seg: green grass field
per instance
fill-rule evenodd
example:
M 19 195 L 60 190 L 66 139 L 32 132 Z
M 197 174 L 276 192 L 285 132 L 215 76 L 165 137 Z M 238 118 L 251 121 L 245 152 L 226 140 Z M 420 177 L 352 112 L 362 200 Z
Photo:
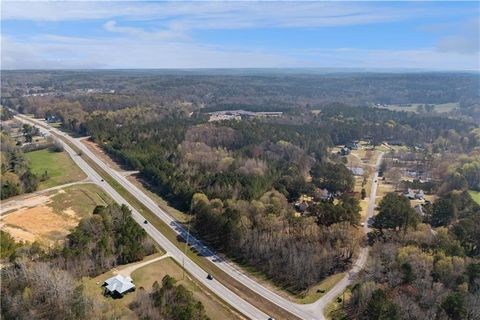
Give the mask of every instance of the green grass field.
M 382 108 L 397 111 L 404 111 L 413 112 L 417 113 L 419 111 L 417 109 L 419 105 L 423 105 L 424 104 L 411 103 L 413 104 L 405 105 L 387 105 Z M 440 113 L 450 112 L 456 108 L 458 108 L 459 104 L 457 103 L 445 103 L 443 104 L 434 104 L 434 111 Z
M 52 152 L 47 149 L 25 153 L 33 173 L 40 177 L 46 170 L 49 177 L 46 181 L 39 182 L 38 190 L 50 188 L 55 186 L 82 180 L 86 177 L 83 173 L 70 158 L 66 152 Z
M 57 192 L 52 198 L 53 201 L 48 205 L 57 213 L 62 213 L 64 210 L 69 209 L 73 210 L 76 214 L 82 218 L 89 216 L 92 214 L 94 208 L 99 205 L 107 206 L 113 203 L 113 200 L 99 187 L 93 184 L 76 184 L 63 189 L 64 192 Z
M 348 300 L 351 295 L 351 289 L 347 288 L 344 292 L 334 299 L 325 307 L 324 312 L 326 319 L 331 320 L 342 319 L 346 319 L 345 314 L 342 307 L 344 302 L 343 299 Z M 337 300 L 340 298 L 342 300 Z
M 469 190 L 469 193 L 473 200 L 480 205 L 480 193 L 479 191 Z
M 341 272 L 330 276 L 325 279 L 318 284 L 311 287 L 308 291 L 305 296 L 300 298 L 296 299 L 296 301 L 303 304 L 307 304 L 315 302 L 325 294 L 336 284 L 345 276 L 345 272 Z

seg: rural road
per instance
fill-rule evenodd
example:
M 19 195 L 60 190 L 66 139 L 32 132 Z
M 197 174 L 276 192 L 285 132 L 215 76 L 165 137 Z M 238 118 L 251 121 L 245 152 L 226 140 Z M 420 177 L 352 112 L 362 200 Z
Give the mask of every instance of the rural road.
M 99 174 L 94 170 L 66 144 L 62 142 L 66 150 L 77 164 L 88 176 L 92 181 L 100 186 L 118 203 L 127 205 L 131 209 L 133 217 L 149 234 L 157 242 L 178 262 L 185 265 L 186 269 L 200 282 L 244 315 L 252 319 L 268 319 L 269 316 L 241 298 L 216 280 L 206 280 L 206 273 L 154 227 L 150 224 L 143 224 L 144 219 L 138 211 L 134 208 L 114 189 L 108 183 L 103 181 Z M 250 278 L 241 270 L 219 256 L 199 240 L 190 235 L 188 243 L 207 259 L 213 262 L 216 266 L 236 280 L 261 296 L 294 315 L 302 319 L 315 319 L 324 320 L 323 310 L 328 303 L 342 292 L 350 283 L 352 278 L 365 264 L 368 254 L 368 249 L 364 248 L 349 274 L 338 283 L 322 298 L 311 304 L 297 304 L 282 297 Z M 121 174 L 108 166 L 80 141 L 57 129 L 50 127 L 44 122 L 32 119 L 22 115 L 15 116 L 23 122 L 38 125 L 45 134 L 55 134 L 63 137 L 78 148 L 104 170 L 121 185 L 126 189 L 139 201 L 183 238 L 187 239 L 187 231 L 164 211 L 150 198 Z M 377 187 L 378 167 L 383 153 L 377 160 L 377 170 L 374 174 L 367 218 L 373 214 Z M 367 222 L 364 228 L 368 231 Z
M 123 268 L 119 270 L 116 270 L 112 273 L 116 274 L 119 274 L 123 276 L 127 276 L 130 277 L 133 272 L 138 269 L 155 262 L 171 257 L 169 253 L 167 253 L 160 256 L 150 260 L 137 262 L 132 264 L 130 264 Z
M 369 247 L 368 246 L 361 249 L 360 253 L 355 263 L 346 275 L 338 282 L 322 297 L 313 303 L 307 306 L 322 312 L 322 316 L 324 317 L 323 312 L 325 308 L 330 302 L 341 294 L 352 282 L 355 276 L 364 266 L 367 260 L 369 251 Z M 378 157 L 376 162 L 374 174 L 372 178 L 372 185 L 367 210 L 367 215 L 363 227 L 365 235 L 370 231 L 368 224 L 368 220 L 373 216 L 378 185 L 378 178 L 379 168 L 384 154 L 382 151 Z

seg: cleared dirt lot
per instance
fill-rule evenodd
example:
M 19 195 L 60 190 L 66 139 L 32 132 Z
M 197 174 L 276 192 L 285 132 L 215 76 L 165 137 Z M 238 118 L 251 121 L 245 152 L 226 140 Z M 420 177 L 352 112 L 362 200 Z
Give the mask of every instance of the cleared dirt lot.
M 91 214 L 95 206 L 108 204 L 110 201 L 103 191 L 94 185 L 90 184 L 78 184 L 49 192 L 40 194 L 23 195 L 20 199 L 13 199 L 2 204 L 2 214 L 0 222 L 1 229 L 11 234 L 15 240 L 32 242 L 37 241 L 48 246 L 52 245 L 58 241 L 62 241 L 70 231 L 74 227 L 79 223 L 80 219 Z
M 38 241 L 42 243 L 50 243 L 64 239 L 69 232 L 69 230 L 78 224 L 79 219 L 75 214 L 65 215 L 59 215 L 55 213 L 53 209 L 47 205 L 41 205 L 33 208 L 23 208 L 7 215 L 1 222 L 2 228 L 4 230 L 11 234 L 14 239 L 18 241 L 26 241 L 31 242 Z

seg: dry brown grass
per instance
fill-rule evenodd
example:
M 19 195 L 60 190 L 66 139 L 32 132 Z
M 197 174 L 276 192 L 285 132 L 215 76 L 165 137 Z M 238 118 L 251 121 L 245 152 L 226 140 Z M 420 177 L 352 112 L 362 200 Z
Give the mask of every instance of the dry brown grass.
M 45 194 L 36 194 L 22 195 L 22 197 L 15 198 L 2 205 L 1 228 L 11 234 L 18 241 L 23 241 L 32 242 L 37 241 L 48 246 L 52 245 L 58 241 L 62 241 L 79 222 L 81 218 L 85 217 L 91 214 L 95 206 L 109 204 L 111 201 L 104 192 L 96 186 L 91 184 L 77 184 L 65 188 L 52 191 Z
M 105 153 L 101 147 L 96 143 L 87 139 L 81 139 L 81 142 L 85 145 L 96 155 L 104 162 L 110 167 L 117 171 L 124 171 L 109 155 Z
M 56 241 L 63 240 L 68 233 L 70 229 L 74 227 L 78 224 L 79 219 L 76 215 L 68 214 L 62 215 L 56 214 L 52 208 L 46 205 L 41 205 L 31 208 L 23 208 L 7 215 L 2 220 L 2 229 L 9 233 L 18 241 L 25 241 L 32 242 L 36 241 L 43 242 L 50 244 Z

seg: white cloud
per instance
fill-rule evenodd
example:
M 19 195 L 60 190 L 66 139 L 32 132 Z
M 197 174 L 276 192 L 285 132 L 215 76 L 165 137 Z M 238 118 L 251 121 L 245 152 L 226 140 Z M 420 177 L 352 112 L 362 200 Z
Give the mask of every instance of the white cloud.
M 144 40 L 158 40 L 162 41 L 181 40 L 192 40 L 185 34 L 185 30 L 179 26 L 175 25 L 171 25 L 169 29 L 161 30 L 156 29 L 155 31 L 148 32 L 141 28 L 131 27 L 118 26 L 115 20 L 110 20 L 104 24 L 104 29 L 111 32 L 114 32 L 140 38 Z
M 95 39 L 62 37 L 48 35 L 37 38 L 37 41 L 26 43 L 19 43 L 7 38 L 2 38 L 2 45 L 3 49 L 1 60 L 2 69 L 36 69 L 51 68 L 55 69 L 72 68 L 209 68 L 266 67 L 286 67 L 298 65 L 299 61 L 292 57 L 268 53 L 256 50 L 227 49 L 190 43 L 172 42 L 163 42 L 139 41 L 132 39 L 119 38 L 115 39 Z
M 471 37 L 463 35 L 457 35 L 455 36 L 450 36 L 439 39 L 437 46 L 438 50 L 442 52 L 455 52 L 463 54 L 476 54 L 480 51 L 479 44 L 479 38 Z
M 478 54 L 480 51 L 480 17 L 475 18 L 461 23 L 453 24 L 449 30 L 450 34 L 440 37 L 437 43 L 437 49 L 442 52 L 452 52 L 466 54 L 476 55 L 479 60 Z
M 440 52 L 434 48 L 428 48 L 413 50 L 374 50 L 347 48 L 268 52 L 247 48 L 241 48 L 209 46 L 188 42 L 167 42 L 117 38 L 96 39 L 63 37 L 52 35 L 45 35 L 27 43 L 16 42 L 2 36 L 2 69 L 30 68 L 35 69 L 51 68 L 55 69 L 70 68 L 245 68 L 268 67 L 277 68 L 298 67 L 355 68 L 414 68 L 444 70 L 480 70 L 479 62 L 476 55 L 468 56 L 453 52 Z
M 2 37 L 2 68 L 171 68 L 258 67 L 326 67 L 393 68 L 478 69 L 478 30 L 473 31 L 475 26 L 449 34 L 445 33 L 444 26 L 436 48 L 426 48 L 414 50 L 382 50 L 338 49 L 299 51 L 292 47 L 289 51 L 261 50 L 250 48 L 243 48 L 207 46 L 195 42 L 189 37 L 195 30 L 218 29 L 271 28 L 277 27 L 288 28 L 356 25 L 450 15 L 455 15 L 459 9 L 453 9 L 447 12 L 416 4 L 395 6 L 386 3 L 352 2 L 348 3 L 334 2 L 125 2 L 121 1 L 103 2 L 94 1 L 66 2 L 17 2 L 2 1 L 2 20 L 25 20 L 39 22 L 100 20 L 104 30 L 112 33 L 101 38 L 76 38 L 53 35 L 32 35 L 27 38 Z
M 167 23 L 172 19 L 177 27 L 192 29 L 246 28 L 261 27 L 310 27 L 351 25 L 403 20 L 415 17 L 424 17 L 436 14 L 435 10 L 412 6 L 407 8 L 393 7 L 387 4 L 378 2 L 373 4 L 358 2 L 343 3 L 339 2 L 184 2 L 126 2 L 122 1 L 102 2 L 95 1 L 71 2 L 16 2 L 2 1 L 2 20 L 59 21 L 98 19 L 110 20 L 114 19 L 149 20 L 163 21 Z

